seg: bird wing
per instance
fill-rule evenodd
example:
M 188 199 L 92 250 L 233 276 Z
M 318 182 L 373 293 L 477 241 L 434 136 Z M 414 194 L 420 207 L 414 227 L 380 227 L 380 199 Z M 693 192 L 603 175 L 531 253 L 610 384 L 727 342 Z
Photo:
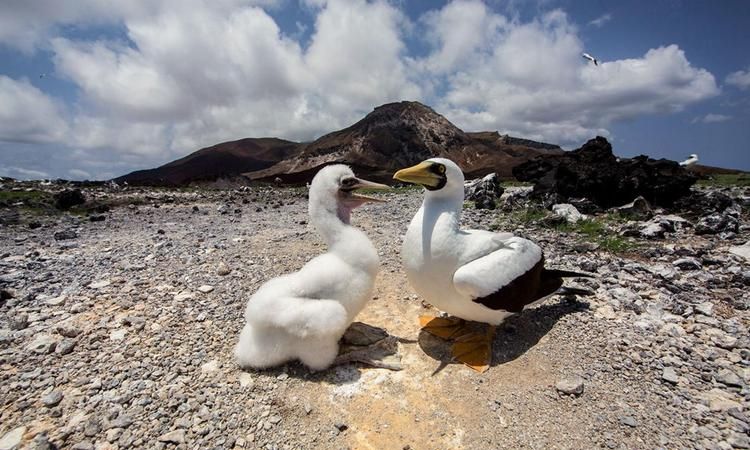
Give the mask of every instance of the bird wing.
M 546 286 L 544 276 L 544 260 L 541 248 L 532 242 L 522 238 L 514 237 L 502 241 L 502 246 L 488 254 L 458 267 L 453 276 L 453 285 L 458 292 L 491 309 L 517 312 L 522 310 L 524 306 L 554 291 L 560 286 Z M 558 277 L 553 283 L 560 281 Z

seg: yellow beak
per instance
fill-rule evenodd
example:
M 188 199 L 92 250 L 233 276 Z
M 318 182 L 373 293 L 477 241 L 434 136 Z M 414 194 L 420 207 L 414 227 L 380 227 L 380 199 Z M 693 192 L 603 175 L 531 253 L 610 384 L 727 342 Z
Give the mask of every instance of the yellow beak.
M 432 163 L 427 161 L 425 161 L 416 165 L 397 171 L 393 176 L 394 179 L 409 183 L 418 184 L 423 186 L 436 187 L 440 184 L 441 180 L 440 176 L 430 170 Z

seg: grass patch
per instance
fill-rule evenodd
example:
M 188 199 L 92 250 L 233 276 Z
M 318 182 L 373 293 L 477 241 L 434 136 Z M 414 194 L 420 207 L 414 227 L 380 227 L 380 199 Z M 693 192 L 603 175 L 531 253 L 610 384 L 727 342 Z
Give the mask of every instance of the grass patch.
M 697 185 L 709 187 L 746 187 L 750 186 L 750 174 L 744 173 L 740 174 L 718 174 L 710 175 L 705 179 L 698 180 Z
M 0 191 L 0 202 L 8 203 L 9 204 L 21 202 L 27 204 L 52 203 L 52 198 L 50 194 L 46 192 L 34 190 L 29 191 L 22 190 L 24 191 Z

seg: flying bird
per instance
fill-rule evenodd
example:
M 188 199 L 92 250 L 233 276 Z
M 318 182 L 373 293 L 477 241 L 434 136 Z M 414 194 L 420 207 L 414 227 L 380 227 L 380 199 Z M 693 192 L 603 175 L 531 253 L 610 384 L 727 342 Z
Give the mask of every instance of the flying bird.
M 585 53 L 582 53 L 582 57 L 592 62 L 597 66 L 598 66 L 598 60 L 591 55 L 587 53 L 583 52 Z
M 342 165 L 331 165 L 319 170 L 311 184 L 309 194 L 309 218 L 328 246 L 327 252 L 312 259 L 297 272 L 280 276 L 264 283 L 248 301 L 245 313 L 246 322 L 235 348 L 236 359 L 241 367 L 268 368 L 297 358 L 312 370 L 322 370 L 331 365 L 337 357 L 339 347 L 338 342 L 354 318 L 370 299 L 375 278 L 379 269 L 379 258 L 376 249 L 364 233 L 350 224 L 350 215 L 353 209 L 365 203 L 383 200 L 358 194 L 354 191 L 362 188 L 383 189 L 388 186 L 357 178 L 349 167 Z
M 679 163 L 680 166 L 689 166 L 694 164 L 698 162 L 698 158 L 697 154 L 690 154 L 688 158 L 685 160 Z
M 491 345 L 494 335 L 494 328 L 508 316 L 522 311 L 525 307 L 539 302 L 560 289 L 564 277 L 591 276 L 574 272 L 545 269 L 542 249 L 531 241 L 515 236 L 511 233 L 497 233 L 480 230 L 460 230 L 460 222 L 464 196 L 464 176 L 460 168 L 452 161 L 442 158 L 432 158 L 414 166 L 400 170 L 394 174 L 393 179 L 424 186 L 425 194 L 422 205 L 410 223 L 403 243 L 402 258 L 408 280 L 417 293 L 433 306 L 459 319 L 436 317 L 420 317 L 423 330 L 439 337 L 454 340 L 451 353 L 455 359 L 479 371 L 487 370 L 491 361 Z M 485 333 L 476 331 L 476 327 L 466 321 L 482 322 L 490 325 Z M 584 293 L 583 290 L 569 289 L 569 293 Z

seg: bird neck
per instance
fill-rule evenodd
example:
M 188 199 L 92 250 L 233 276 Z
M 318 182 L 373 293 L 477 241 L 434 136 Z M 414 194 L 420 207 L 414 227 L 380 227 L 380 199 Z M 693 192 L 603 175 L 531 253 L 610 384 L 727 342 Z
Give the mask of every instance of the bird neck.
M 445 196 L 434 196 L 428 194 L 425 198 L 419 213 L 415 218 L 419 218 L 421 228 L 428 229 L 433 229 L 437 227 L 446 228 L 453 230 L 458 230 L 460 226 L 462 208 L 463 204 L 463 195 Z
M 330 252 L 335 254 L 351 264 L 369 268 L 371 266 L 378 264 L 377 252 L 365 233 L 349 224 L 349 213 L 341 218 L 341 212 L 323 211 L 317 214 L 311 214 L 311 221 L 327 245 Z

